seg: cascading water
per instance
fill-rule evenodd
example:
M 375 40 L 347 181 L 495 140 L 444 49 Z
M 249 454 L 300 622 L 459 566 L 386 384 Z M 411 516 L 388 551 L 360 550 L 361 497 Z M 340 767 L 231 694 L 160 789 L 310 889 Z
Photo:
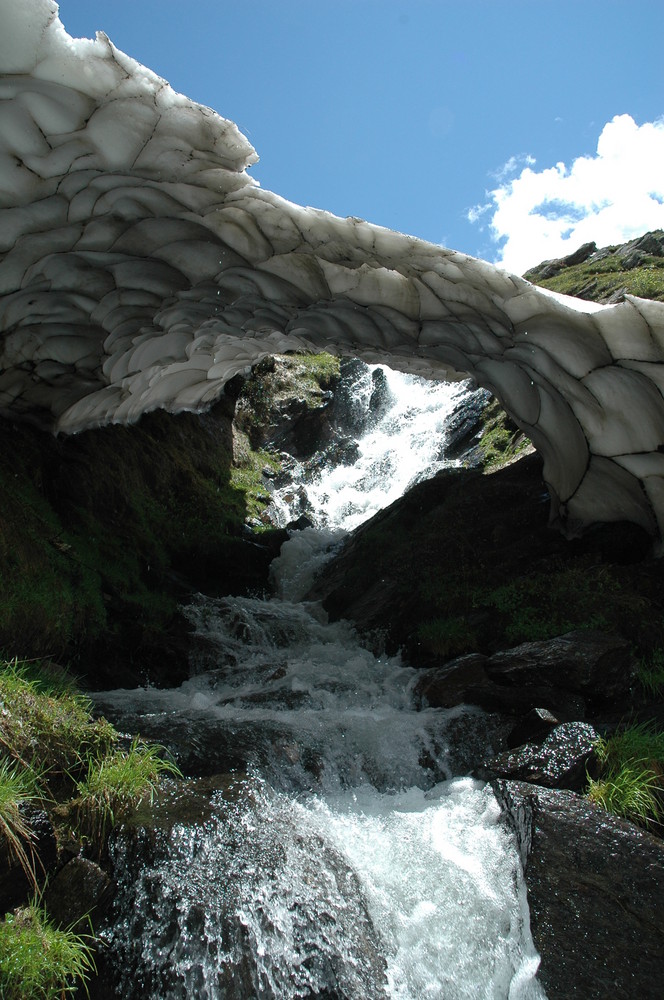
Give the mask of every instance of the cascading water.
M 285 524 L 304 510 L 317 527 L 332 526 L 348 532 L 405 493 L 408 488 L 451 464 L 446 455 L 447 424 L 450 414 L 467 391 L 465 383 L 441 383 L 403 374 L 378 366 L 369 366 L 354 362 L 338 393 L 342 401 L 341 423 L 355 438 L 351 462 L 324 466 L 296 463 L 291 482 L 285 489 L 274 491 L 275 522 Z
M 347 622 L 327 623 L 318 605 L 299 602 L 324 551 L 343 526 L 380 507 L 379 494 L 389 499 L 398 473 L 401 493 L 417 469 L 441 462 L 438 431 L 414 432 L 405 447 L 409 459 L 396 457 L 400 426 L 410 418 L 416 427 L 418 399 L 434 422 L 436 386 L 389 374 L 390 398 L 360 446 L 359 461 L 373 470 L 325 469 L 305 484 L 310 515 L 327 526 L 294 533 L 273 568 L 279 598 L 198 598 L 186 609 L 200 643 L 193 677 L 176 690 L 111 691 L 98 696 L 99 708 L 125 729 L 168 745 L 186 774 L 198 776 L 159 805 L 152 819 L 118 835 L 113 850 L 118 889 L 115 922 L 108 932 L 118 995 L 126 998 L 238 1000 L 260 997 L 288 1000 L 303 997 L 417 1000 L 425 998 L 528 998 L 545 997 L 535 977 L 539 960 L 533 947 L 518 852 L 489 787 L 464 775 L 481 754 L 490 750 L 498 722 L 472 709 L 416 711 L 409 691 L 417 673 L 393 657 L 378 657 L 361 647 Z M 450 411 L 453 391 L 440 388 L 442 410 Z M 418 439 L 427 455 L 417 459 Z

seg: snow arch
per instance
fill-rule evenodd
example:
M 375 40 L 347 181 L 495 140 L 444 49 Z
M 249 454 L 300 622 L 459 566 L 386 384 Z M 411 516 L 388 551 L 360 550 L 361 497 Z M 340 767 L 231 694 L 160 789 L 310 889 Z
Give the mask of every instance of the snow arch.
M 246 172 L 257 156 L 233 123 L 173 92 L 167 83 L 119 51 L 100 33 L 95 41 L 69 38 L 51 0 L 0 1 L 0 261 L 0 413 L 68 433 L 108 422 L 131 422 L 151 408 L 202 410 L 218 397 L 226 381 L 267 354 L 305 348 L 343 353 L 437 379 L 471 376 L 494 393 L 541 453 L 555 519 L 570 534 L 595 521 L 631 520 L 661 539 L 664 528 L 664 305 L 634 298 L 603 307 L 548 293 L 486 263 L 364 222 L 294 205 L 257 186 Z

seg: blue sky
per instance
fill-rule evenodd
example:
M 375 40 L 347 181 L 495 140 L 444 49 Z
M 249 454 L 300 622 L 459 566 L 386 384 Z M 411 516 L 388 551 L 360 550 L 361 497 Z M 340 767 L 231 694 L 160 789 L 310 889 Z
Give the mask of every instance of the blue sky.
M 352 215 L 521 270 L 593 238 L 601 245 L 664 225 L 664 64 L 660 55 L 664 28 L 664 0 L 231 0 L 60 0 L 60 17 L 71 35 L 92 37 L 99 28 L 120 48 L 167 79 L 174 88 L 237 122 L 262 158 L 251 171 L 262 186 L 298 203 Z

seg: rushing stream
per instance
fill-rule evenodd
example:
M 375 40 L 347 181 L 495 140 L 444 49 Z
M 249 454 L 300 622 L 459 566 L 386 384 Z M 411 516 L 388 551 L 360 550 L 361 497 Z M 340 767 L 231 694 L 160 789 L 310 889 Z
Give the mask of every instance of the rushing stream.
M 109 929 L 118 995 L 124 998 L 233 998 L 396 998 L 400 1000 L 544 997 L 534 977 L 538 967 L 517 850 L 489 787 L 466 776 L 473 760 L 491 748 L 497 722 L 471 709 L 416 711 L 410 692 L 416 674 L 396 657 L 378 657 L 361 647 L 347 622 L 328 624 L 319 606 L 301 601 L 314 572 L 338 536 L 402 493 L 418 474 L 441 468 L 444 422 L 460 390 L 386 372 L 389 389 L 378 416 L 366 423 L 354 465 L 300 474 L 310 518 L 321 527 L 295 532 L 273 565 L 276 596 L 269 599 L 197 597 L 187 609 L 198 643 L 191 678 L 176 690 L 109 691 L 97 696 L 99 708 L 126 732 L 136 732 L 167 745 L 192 781 L 156 808 L 156 818 L 117 836 L 113 860 L 119 885 L 114 925 Z M 287 499 L 276 494 L 274 506 L 284 520 L 289 516 Z M 352 394 L 369 408 L 369 390 Z

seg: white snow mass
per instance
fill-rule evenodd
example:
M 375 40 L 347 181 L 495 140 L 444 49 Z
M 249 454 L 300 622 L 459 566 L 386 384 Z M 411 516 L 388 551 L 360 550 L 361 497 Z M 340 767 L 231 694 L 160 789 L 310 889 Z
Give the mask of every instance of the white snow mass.
M 472 376 L 496 394 L 542 455 L 554 519 L 570 534 L 597 520 L 631 520 L 661 538 L 664 511 L 664 304 L 628 297 L 616 306 L 600 307 L 548 293 L 487 263 L 357 220 L 297 206 L 257 186 L 245 171 L 257 159 L 253 148 L 232 122 L 174 92 L 166 82 L 116 49 L 102 32 L 95 41 L 69 38 L 52 0 L 0 0 L 0 409 L 1 414 L 69 433 L 107 422 L 131 422 L 151 408 L 203 410 L 219 396 L 226 381 L 267 354 L 301 349 L 339 352 L 438 379 Z

